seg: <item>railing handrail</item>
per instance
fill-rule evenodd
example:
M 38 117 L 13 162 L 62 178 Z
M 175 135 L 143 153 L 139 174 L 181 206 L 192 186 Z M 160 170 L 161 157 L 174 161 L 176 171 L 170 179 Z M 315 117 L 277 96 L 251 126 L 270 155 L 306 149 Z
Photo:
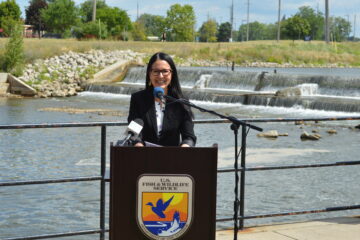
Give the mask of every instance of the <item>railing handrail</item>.
M 52 128 L 75 127 L 89 127 L 112 126 L 126 126 L 128 123 L 124 121 L 116 121 L 112 122 L 76 122 L 70 123 L 72 122 L 58 123 L 46 123 L 28 124 L 24 123 L 14 124 L 0 124 L 0 129 L 22 129 L 45 128 Z M 305 118 L 241 118 L 238 119 L 245 122 L 290 122 L 305 121 L 303 122 L 310 121 L 341 121 L 356 120 L 360 120 L 360 116 L 345 116 L 341 117 L 337 117 Z M 218 123 L 230 123 L 230 120 L 220 119 L 198 119 L 193 122 L 197 124 Z

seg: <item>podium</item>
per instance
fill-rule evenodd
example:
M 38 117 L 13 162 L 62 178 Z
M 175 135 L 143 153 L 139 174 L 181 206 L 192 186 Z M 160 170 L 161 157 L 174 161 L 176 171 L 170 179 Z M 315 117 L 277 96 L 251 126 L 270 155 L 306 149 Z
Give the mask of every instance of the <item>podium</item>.
M 216 195 L 217 173 L 217 148 L 146 147 L 127 147 L 111 146 L 110 153 L 110 240 L 141 240 L 152 239 L 156 240 L 175 239 L 191 240 L 200 239 L 215 240 L 216 222 Z

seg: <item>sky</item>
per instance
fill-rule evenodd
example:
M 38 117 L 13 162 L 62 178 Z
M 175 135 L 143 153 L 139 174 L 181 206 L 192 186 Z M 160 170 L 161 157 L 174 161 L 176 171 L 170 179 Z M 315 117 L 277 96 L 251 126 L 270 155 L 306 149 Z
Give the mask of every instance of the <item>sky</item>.
M 246 22 L 247 16 L 247 4 L 249 1 L 249 22 L 257 21 L 264 23 L 276 23 L 278 16 L 278 8 L 279 0 L 189 0 L 112 0 L 105 0 L 107 4 L 112 7 L 118 7 L 121 9 L 126 10 L 132 20 L 136 20 L 137 15 L 145 13 L 156 15 L 166 16 L 166 13 L 170 6 L 177 3 L 183 5 L 188 4 L 193 6 L 197 22 L 196 26 L 197 30 L 208 18 L 214 19 L 219 23 L 230 21 L 230 8 L 233 1 L 234 3 L 234 29 L 238 29 L 241 24 Z M 330 16 L 342 17 L 350 21 L 352 25 L 352 32 L 349 36 L 353 36 L 355 15 L 356 15 L 355 35 L 360 38 L 360 0 L 329 0 Z M 301 6 L 309 6 L 322 12 L 325 13 L 325 0 L 281 0 L 281 16 L 290 17 L 296 13 Z M 29 4 L 29 0 L 15 0 L 20 6 L 23 16 L 25 15 L 25 9 Z M 79 5 L 86 0 L 74 0 L 76 4 Z

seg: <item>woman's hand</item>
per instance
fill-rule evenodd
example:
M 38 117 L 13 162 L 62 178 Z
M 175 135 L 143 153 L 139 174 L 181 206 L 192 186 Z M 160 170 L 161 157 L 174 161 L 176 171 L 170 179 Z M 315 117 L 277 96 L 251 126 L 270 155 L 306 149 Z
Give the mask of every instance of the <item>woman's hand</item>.
M 144 147 L 144 144 L 140 142 L 137 143 L 133 146 L 138 147 Z
M 181 147 L 190 147 L 190 145 L 186 144 L 182 144 Z

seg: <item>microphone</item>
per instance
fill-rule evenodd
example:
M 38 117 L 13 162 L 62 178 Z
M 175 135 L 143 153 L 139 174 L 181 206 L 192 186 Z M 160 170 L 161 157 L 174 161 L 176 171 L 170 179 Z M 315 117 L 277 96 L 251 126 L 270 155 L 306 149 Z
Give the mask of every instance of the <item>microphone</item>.
M 164 103 L 165 101 L 165 97 L 163 88 L 159 87 L 156 87 L 153 89 L 153 93 L 154 97 L 159 99 L 162 100 L 160 101 Z
M 140 133 L 143 127 L 144 123 L 142 119 L 138 118 L 130 122 L 130 123 L 126 129 L 124 134 L 127 136 L 122 140 L 119 140 L 116 145 L 117 146 L 124 146 L 129 145 L 129 140 L 136 138 Z

